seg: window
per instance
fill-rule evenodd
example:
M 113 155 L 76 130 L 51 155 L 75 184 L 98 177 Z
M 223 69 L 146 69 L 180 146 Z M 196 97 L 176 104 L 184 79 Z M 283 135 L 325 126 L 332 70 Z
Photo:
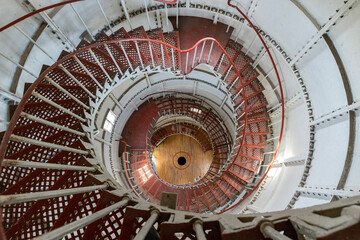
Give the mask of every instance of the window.
M 110 109 L 107 115 L 103 128 L 107 131 L 111 133 L 112 130 L 115 123 L 116 117 L 116 116 Z
M 152 177 L 153 174 L 151 172 L 148 165 L 145 165 L 145 166 L 139 169 L 139 174 L 141 178 L 141 180 L 144 184 L 150 177 Z
M 202 110 L 195 108 L 191 107 L 193 108 L 190 108 L 190 110 L 196 113 L 197 113 L 201 114 Z

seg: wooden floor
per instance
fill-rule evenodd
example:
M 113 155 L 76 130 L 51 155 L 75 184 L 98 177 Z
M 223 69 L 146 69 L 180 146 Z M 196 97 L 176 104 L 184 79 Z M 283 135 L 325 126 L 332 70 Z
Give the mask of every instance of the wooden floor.
M 208 170 L 213 158 L 213 151 L 211 150 L 204 153 L 199 143 L 189 136 L 178 134 L 169 137 L 165 140 L 157 147 L 153 150 L 153 158 L 155 158 L 156 168 L 158 175 L 167 182 L 176 185 L 182 185 L 195 182 L 195 177 L 203 177 Z M 178 165 L 178 157 L 185 157 L 186 161 L 185 165 Z

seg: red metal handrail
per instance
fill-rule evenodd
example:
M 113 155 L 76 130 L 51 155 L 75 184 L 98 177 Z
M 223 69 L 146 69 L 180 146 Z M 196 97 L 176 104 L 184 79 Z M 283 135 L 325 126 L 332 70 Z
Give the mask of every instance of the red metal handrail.
M 167 4 L 173 4 L 177 3 L 178 0 L 169 1 L 163 0 L 155 0 L 155 1 Z
M 0 151 L 0 171 L 2 168 L 1 164 L 5 156 L 7 144 L 14 129 L 18 118 L 19 118 L 22 111 L 26 102 L 30 97 L 32 93 L 40 82 L 48 73 L 54 69 L 59 65 L 65 61 L 78 54 L 84 51 L 95 47 L 100 46 L 107 44 L 118 44 L 124 42 L 142 41 L 147 42 L 157 43 L 167 47 L 172 48 L 177 51 L 181 53 L 185 53 L 189 52 L 193 50 L 204 41 L 212 41 L 218 45 L 222 51 L 227 57 L 229 61 L 237 73 L 241 82 L 242 86 L 244 86 L 241 76 L 232 59 L 221 45 L 216 39 L 208 37 L 200 40 L 190 48 L 185 50 L 178 49 L 170 44 L 158 40 L 150 39 L 135 38 L 131 39 L 122 39 L 110 40 L 105 42 L 101 42 L 89 45 L 68 54 L 41 73 L 39 77 L 28 89 L 25 93 L 23 97 L 15 111 L 11 119 L 7 129 L 1 142 Z M 246 100 L 245 102 L 245 110 L 246 108 Z M 245 93 L 245 87 L 244 89 L 244 95 Z M 245 127 L 244 130 L 245 133 Z
M 7 29 L 24 20 L 32 16 L 47 10 L 60 6 L 65 5 L 71 3 L 82 1 L 85 1 L 83 0 L 67 0 L 69 1 L 62 2 L 45 7 L 32 12 L 21 17 L 0 28 L 0 32 L 1 32 Z
M 278 71 L 276 65 L 272 56 L 264 40 L 254 25 L 246 15 L 236 6 L 232 4 L 231 5 L 231 0 L 228 0 L 228 5 L 233 8 L 234 8 L 245 18 L 256 33 L 258 37 L 261 41 L 267 52 L 270 58 L 272 64 L 274 68 L 279 85 L 280 92 L 281 96 L 281 106 L 282 110 L 281 125 L 280 134 L 277 146 L 272 160 L 270 163 L 268 168 L 263 176 L 260 180 L 251 191 L 247 194 L 238 202 L 229 208 L 215 214 L 221 214 L 226 212 L 232 209 L 240 204 L 248 198 L 260 185 L 270 170 L 274 162 L 278 152 L 282 139 L 283 132 L 284 128 L 284 120 L 285 112 L 284 101 L 284 97 L 282 85 Z
M 245 112 L 245 126 L 247 125 L 247 107 L 246 94 L 243 81 L 239 72 L 230 56 L 216 39 L 212 38 L 205 38 L 200 40 L 189 49 L 183 50 L 177 48 L 169 44 L 157 40 L 149 39 L 140 39 L 137 38 L 133 39 L 128 39 L 114 40 L 93 44 L 77 50 L 61 59 L 44 71 L 34 83 L 30 87 L 26 92 L 14 113 L 8 126 L 8 128 L 1 142 L 0 151 L 0 171 L 2 168 L 1 164 L 5 156 L 7 144 L 14 129 L 17 120 L 20 116 L 20 114 L 24 107 L 32 92 L 43 78 L 58 65 L 79 53 L 88 49 L 102 45 L 116 43 L 135 41 L 144 41 L 156 43 L 172 48 L 180 53 L 186 53 L 193 50 L 201 43 L 205 41 L 212 41 L 217 44 L 228 59 L 239 77 L 245 98 L 244 102 Z M 266 172 L 259 182 L 249 193 L 236 204 L 229 208 L 218 213 L 217 214 L 223 213 L 237 206 L 241 203 L 255 191 L 268 173 L 275 159 L 281 143 L 284 124 L 284 99 L 282 86 L 277 68 L 270 52 L 263 39 L 253 24 L 237 6 L 230 4 L 231 0 L 228 0 L 228 5 L 236 9 L 247 20 L 258 36 L 263 44 L 267 52 L 274 67 L 279 84 L 281 94 L 282 108 L 282 121 L 279 140 L 274 156 Z M 0 32 L 14 25 L 19 22 L 40 12 L 59 6 L 74 2 L 83 1 L 85 0 L 72 0 L 45 7 L 28 14 L 8 24 L 0 29 Z M 169 4 L 177 3 L 176 1 L 170 2 L 159 0 L 161 2 Z M 242 146 L 245 138 L 242 138 L 241 145 Z M 240 147 L 236 156 L 237 157 L 240 151 L 241 147 Z M 243 131 L 245 135 L 246 127 L 244 127 Z M 230 168 L 233 163 L 229 166 Z

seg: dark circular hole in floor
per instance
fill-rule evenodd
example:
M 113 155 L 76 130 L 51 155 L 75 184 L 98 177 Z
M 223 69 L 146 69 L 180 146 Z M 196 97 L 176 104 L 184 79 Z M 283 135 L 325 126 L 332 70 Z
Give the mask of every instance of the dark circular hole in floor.
M 178 159 L 178 163 L 181 167 L 182 166 L 186 164 L 186 160 L 185 157 L 179 157 Z

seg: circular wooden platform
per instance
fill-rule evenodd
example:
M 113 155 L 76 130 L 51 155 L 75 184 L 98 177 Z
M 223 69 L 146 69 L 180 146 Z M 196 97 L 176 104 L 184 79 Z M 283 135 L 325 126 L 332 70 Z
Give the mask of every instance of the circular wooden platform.
M 156 169 L 159 176 L 165 181 L 171 184 L 178 185 L 182 185 L 196 182 L 195 178 L 198 180 L 204 176 L 208 170 L 211 164 L 213 156 L 213 151 L 211 150 L 203 152 L 201 145 L 193 138 L 182 134 L 178 134 L 169 137 L 162 142 L 159 146 L 154 149 L 153 154 L 153 158 L 155 161 Z

